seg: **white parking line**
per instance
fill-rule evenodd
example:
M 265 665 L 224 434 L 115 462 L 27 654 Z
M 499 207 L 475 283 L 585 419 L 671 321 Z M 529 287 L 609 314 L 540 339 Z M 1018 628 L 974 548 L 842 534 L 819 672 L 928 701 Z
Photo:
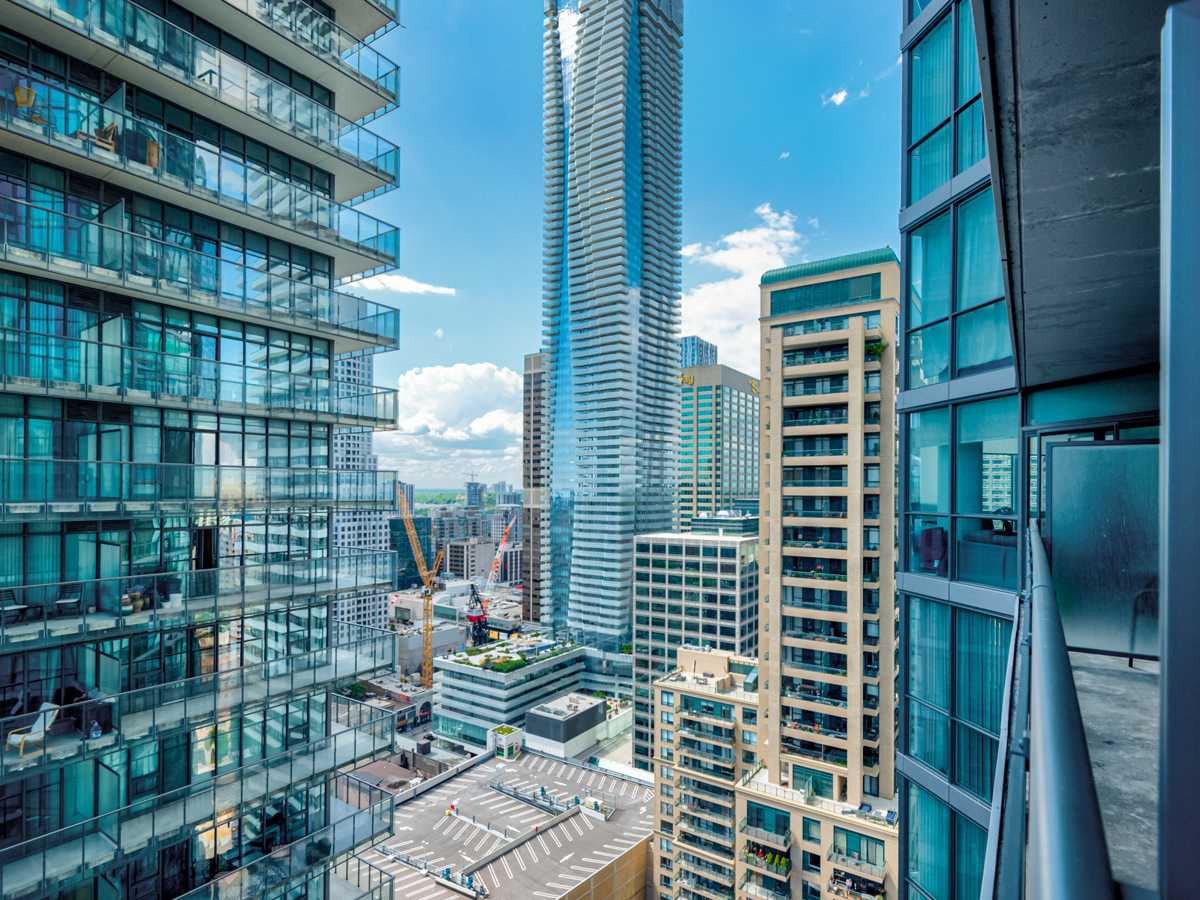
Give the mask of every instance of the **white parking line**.
M 512 871 L 507 862 L 507 858 L 502 856 L 500 860 L 510 880 L 512 879 L 513 875 Z

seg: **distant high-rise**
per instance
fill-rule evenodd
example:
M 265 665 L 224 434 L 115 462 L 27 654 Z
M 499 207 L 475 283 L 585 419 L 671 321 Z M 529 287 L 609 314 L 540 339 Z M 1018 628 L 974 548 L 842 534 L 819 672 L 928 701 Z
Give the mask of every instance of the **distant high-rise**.
M 483 499 L 487 488 L 486 484 L 478 482 L 468 482 L 466 485 L 466 506 L 480 509 L 483 505 Z
M 681 369 L 696 366 L 712 366 L 718 364 L 718 351 L 716 345 L 693 335 L 681 338 L 679 344 L 679 363 Z
M 602 659 L 600 653 L 617 653 L 631 636 L 633 535 L 673 529 L 676 518 L 675 446 L 678 420 L 678 334 L 680 279 L 682 0 L 570 0 L 545 0 L 544 107 L 545 208 L 544 255 L 544 347 L 546 358 L 549 517 L 543 537 L 543 617 L 559 636 L 575 636 L 592 646 L 591 669 L 618 678 L 613 667 L 623 665 L 631 677 L 628 657 Z
M 683 369 L 680 391 L 679 486 L 681 526 L 686 530 L 695 515 L 733 509 L 735 499 L 758 497 L 759 445 L 759 409 L 758 380 L 724 365 L 703 365 Z
M 523 442 L 522 461 L 523 465 L 522 530 L 522 613 L 525 620 L 538 622 L 542 613 L 542 570 L 541 555 L 542 539 L 544 462 L 543 455 L 543 423 L 544 389 L 543 373 L 545 353 L 527 354 L 525 358 L 523 394 Z

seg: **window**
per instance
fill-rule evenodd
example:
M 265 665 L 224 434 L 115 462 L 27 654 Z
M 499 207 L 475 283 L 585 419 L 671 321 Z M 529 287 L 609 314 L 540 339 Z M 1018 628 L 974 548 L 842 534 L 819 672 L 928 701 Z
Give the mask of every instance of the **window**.
M 911 77 L 910 130 L 909 203 L 917 201 L 948 180 L 951 174 L 951 129 L 948 121 L 952 112 L 953 77 L 951 20 L 949 16 L 938 25 L 911 51 L 910 64 Z
M 821 837 L 821 824 L 818 820 L 803 818 L 803 840 L 815 843 L 820 843 Z
M 845 856 L 874 865 L 881 866 L 885 865 L 884 850 L 884 842 L 840 827 L 835 827 L 833 843 L 834 847 Z
M 660 695 L 660 705 L 667 707 L 674 707 L 674 696 L 672 692 L 663 691 Z
M 945 900 L 949 897 L 950 811 L 940 800 L 909 781 L 907 813 L 905 821 L 908 832 L 908 878 L 936 900 Z
M 908 297 L 909 357 L 909 388 L 945 381 L 949 376 L 949 335 L 947 327 L 930 324 L 943 320 L 950 314 L 950 297 L 952 238 L 950 213 L 945 213 L 910 232 L 909 238 L 911 270 Z
M 958 7 L 958 89 L 957 140 L 956 171 L 961 172 L 985 157 L 987 152 L 983 124 L 982 103 L 980 99 L 980 76 L 973 19 L 970 0 L 965 0 Z

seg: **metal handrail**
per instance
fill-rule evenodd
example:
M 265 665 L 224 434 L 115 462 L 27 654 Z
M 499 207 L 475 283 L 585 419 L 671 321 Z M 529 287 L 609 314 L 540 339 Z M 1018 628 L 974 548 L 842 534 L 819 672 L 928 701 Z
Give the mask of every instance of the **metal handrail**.
M 1090 900 L 1112 900 L 1116 896 L 1082 718 L 1049 565 L 1036 520 L 1031 520 L 1029 530 L 1031 565 L 1031 660 L 1029 728 L 1030 736 L 1029 761 L 1027 890 L 1032 897 L 1086 897 Z

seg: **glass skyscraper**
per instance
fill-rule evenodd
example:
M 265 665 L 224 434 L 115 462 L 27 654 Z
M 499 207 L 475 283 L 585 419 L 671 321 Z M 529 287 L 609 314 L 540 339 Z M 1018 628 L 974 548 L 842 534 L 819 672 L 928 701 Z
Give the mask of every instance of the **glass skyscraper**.
M 397 347 L 398 311 L 338 291 L 339 282 L 396 265 L 398 230 L 348 204 L 396 185 L 399 150 L 358 123 L 396 106 L 399 68 L 363 39 L 394 25 L 399 10 L 390 2 L 190 4 L 112 0 L 5 0 L 0 3 L 0 773 L 0 895 L 6 898 L 144 898 L 388 896 L 388 879 L 352 854 L 390 827 L 392 796 L 341 773 L 392 748 L 393 715 L 335 694 L 335 688 L 393 666 L 394 636 L 335 620 L 336 601 L 355 591 L 386 592 L 393 581 L 394 553 L 335 553 L 330 524 L 333 509 L 391 508 L 397 495 L 394 474 L 331 469 L 331 439 L 336 429 L 387 427 L 395 420 L 395 393 L 330 377 L 336 357 Z
M 617 653 L 630 638 L 634 534 L 672 530 L 676 516 L 675 444 L 678 424 L 678 340 L 680 273 L 682 0 L 583 0 L 559 3 L 545 0 L 544 139 L 546 194 L 544 245 L 544 340 L 547 405 L 543 442 L 550 499 L 545 510 L 543 620 L 559 635 L 576 637 L 603 653 Z M 610 659 L 600 665 L 611 675 L 622 662 Z

